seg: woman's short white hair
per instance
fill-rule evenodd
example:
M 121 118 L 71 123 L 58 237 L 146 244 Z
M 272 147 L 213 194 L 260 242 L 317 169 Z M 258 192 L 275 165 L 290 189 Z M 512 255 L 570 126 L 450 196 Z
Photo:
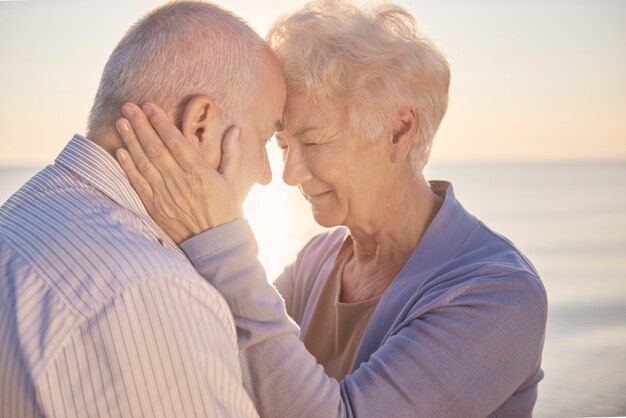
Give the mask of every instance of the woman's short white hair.
M 269 48 L 260 36 L 239 17 L 214 4 L 198 1 L 180 1 L 166 4 L 151 11 L 132 26 L 118 44 L 106 64 L 95 100 L 88 119 L 88 135 L 92 136 L 101 130 L 112 129 L 116 120 L 122 116 L 120 110 L 123 103 L 152 101 L 165 109 L 180 109 L 185 103 L 185 99 L 196 94 L 205 94 L 215 100 L 225 122 L 229 123 L 235 118 L 241 117 L 251 103 L 257 87 L 258 72 L 262 61 L 262 51 Z
M 351 131 L 369 140 L 379 139 L 385 130 L 391 127 L 394 119 L 400 109 L 408 107 L 416 112 L 418 125 L 416 143 L 412 152 L 415 172 L 420 173 L 427 161 L 433 139 L 447 108 L 450 73 L 448 62 L 432 41 L 419 32 L 414 17 L 401 7 L 391 4 L 383 4 L 366 8 L 360 8 L 345 0 L 322 0 L 310 2 L 299 11 L 280 17 L 271 28 L 266 38 L 281 63 L 287 82 L 289 94 L 302 93 L 315 103 L 346 104 Z

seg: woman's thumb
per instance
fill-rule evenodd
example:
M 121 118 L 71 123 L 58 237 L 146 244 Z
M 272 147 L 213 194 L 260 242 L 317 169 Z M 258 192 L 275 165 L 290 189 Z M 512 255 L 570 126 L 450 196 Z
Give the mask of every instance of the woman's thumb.
M 231 182 L 239 179 L 242 162 L 242 153 L 240 140 L 241 128 L 237 126 L 232 126 L 227 132 L 223 140 L 222 147 L 222 156 L 219 171 L 225 178 Z

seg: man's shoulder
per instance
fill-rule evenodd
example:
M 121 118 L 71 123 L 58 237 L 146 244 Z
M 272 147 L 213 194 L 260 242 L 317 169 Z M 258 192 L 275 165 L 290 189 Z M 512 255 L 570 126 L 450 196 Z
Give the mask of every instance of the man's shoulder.
M 128 256 L 117 266 L 102 261 L 96 253 L 93 260 L 80 260 L 84 255 L 74 254 L 78 268 L 68 263 L 64 270 L 55 263 L 49 263 L 50 270 L 41 270 L 41 264 L 36 264 L 20 255 L 4 238 L 0 236 L 0 272 L 5 282 L 0 288 L 0 296 L 8 297 L 14 312 L 29 312 L 29 314 L 13 318 L 19 324 L 11 338 L 17 337 L 23 341 L 23 357 L 30 375 L 35 380 L 52 364 L 58 352 L 66 348 L 79 334 L 81 339 L 101 326 L 102 321 L 116 320 L 125 323 L 135 322 L 143 327 L 151 320 L 150 312 L 157 311 L 172 318 L 172 324 L 179 326 L 187 319 L 178 315 L 183 306 L 205 319 L 207 326 L 222 327 L 232 341 L 236 341 L 235 328 L 229 308 L 222 295 L 207 282 L 201 279 L 185 259 L 173 260 L 167 251 L 161 251 L 155 244 L 150 251 L 141 248 Z M 132 270 L 122 266 L 124 262 L 135 265 Z M 152 264 L 152 270 L 145 269 L 146 264 Z M 150 253 L 150 258 L 141 260 Z
M 79 304 L 89 311 L 123 289 L 149 278 L 181 276 L 198 276 L 193 267 L 180 251 L 163 243 L 137 214 L 117 204 L 97 190 L 58 175 L 54 180 L 58 187 L 52 187 L 52 180 L 42 180 L 36 176 L 22 188 L 2 210 L 0 224 L 3 246 L 12 248 L 50 287 L 72 301 L 79 300 Z

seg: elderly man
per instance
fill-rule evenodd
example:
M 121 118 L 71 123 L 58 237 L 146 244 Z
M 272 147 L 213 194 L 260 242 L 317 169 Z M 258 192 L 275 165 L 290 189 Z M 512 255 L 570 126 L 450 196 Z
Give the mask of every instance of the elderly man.
M 150 217 L 112 154 L 122 143 L 116 129 L 125 129 L 124 123 L 116 125 L 123 102 L 159 102 L 199 155 L 217 169 L 224 153 L 235 152 L 245 163 L 239 185 L 244 194 L 255 182 L 267 183 L 271 177 L 264 146 L 282 115 L 287 90 L 277 60 L 260 37 L 235 15 L 208 3 L 178 2 L 153 10 L 130 29 L 110 56 L 89 118 L 87 138 L 76 134 L 53 163 L 35 176 L 0 209 L 0 417 L 183 416 L 256 416 L 256 412 L 242 384 L 234 323 L 223 297 L 197 273 L 170 237 Z M 129 104 L 122 109 L 128 116 L 140 110 Z

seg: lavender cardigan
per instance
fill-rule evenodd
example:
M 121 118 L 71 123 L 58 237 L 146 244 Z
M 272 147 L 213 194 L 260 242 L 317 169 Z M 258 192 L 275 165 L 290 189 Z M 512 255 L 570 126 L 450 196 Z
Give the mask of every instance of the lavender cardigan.
M 276 282 L 285 301 L 268 282 L 257 258 L 257 245 L 248 224 L 239 220 L 192 237 L 181 245 L 198 271 L 222 293 L 233 312 L 238 332 L 238 343 L 246 387 L 262 417 L 530 417 L 536 400 L 538 383 L 544 375 L 540 367 L 547 312 L 546 293 L 534 268 L 510 242 L 493 232 L 466 211 L 455 198 L 450 183 L 431 182 L 432 189 L 446 198 L 443 205 L 404 267 L 383 295 L 373 315 L 358 352 L 353 372 L 340 382 L 327 376 L 299 339 L 299 324 L 306 326 L 321 285 L 328 275 L 346 232 L 340 228 L 313 238 Z

